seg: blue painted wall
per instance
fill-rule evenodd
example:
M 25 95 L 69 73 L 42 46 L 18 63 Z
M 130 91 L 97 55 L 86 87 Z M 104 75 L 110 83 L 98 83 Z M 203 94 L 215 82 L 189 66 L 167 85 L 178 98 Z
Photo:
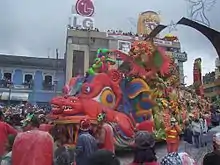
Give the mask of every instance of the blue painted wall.
M 35 72 L 34 81 L 34 89 L 35 91 L 40 90 L 44 89 L 43 88 L 43 84 L 42 86 L 43 80 L 43 76 L 42 71 L 37 71 Z
M 12 79 L 12 82 L 16 85 L 22 85 L 23 81 L 23 74 L 22 69 L 15 69 L 14 72 Z
M 0 78 L 1 80 L 3 76 L 2 73 L 2 69 L 0 67 Z
M 29 101 L 33 103 L 36 102 L 47 102 L 51 100 L 56 94 L 55 91 L 51 91 L 43 90 L 43 81 L 44 77 L 43 76 L 44 70 L 37 70 L 35 72 L 34 70 L 34 75 L 33 79 L 34 81 L 34 86 L 33 90 L 21 90 L 21 93 L 29 93 Z M 14 85 L 21 85 L 25 82 L 23 82 L 23 77 L 26 72 L 24 72 L 23 73 L 23 69 L 26 71 L 29 70 L 26 68 L 21 68 L 17 69 L 9 68 L 12 69 L 13 69 L 13 74 L 12 81 Z M 57 75 L 55 75 L 58 81 L 57 88 L 57 92 L 60 94 L 64 85 L 65 80 L 64 79 L 64 72 L 59 71 Z M 0 68 L 0 79 L 4 78 L 3 77 L 3 70 L 4 69 Z M 5 92 L 5 89 L 1 88 L 0 87 L 0 92 Z M 32 70 L 31 73 L 33 73 L 33 69 L 30 70 Z M 53 71 L 52 69 L 51 71 Z M 13 90 L 12 91 L 13 93 Z

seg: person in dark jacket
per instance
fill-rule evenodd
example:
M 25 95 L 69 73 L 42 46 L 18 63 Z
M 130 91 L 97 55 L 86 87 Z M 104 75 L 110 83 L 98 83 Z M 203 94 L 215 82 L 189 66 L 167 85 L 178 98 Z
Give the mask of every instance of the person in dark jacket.
M 68 149 L 65 145 L 64 147 L 64 141 L 62 140 L 58 140 L 57 143 L 57 147 L 58 147 L 55 152 L 54 157 L 55 155 L 54 165 L 71 165 L 70 156 Z
M 192 127 L 188 121 L 186 121 L 185 124 L 184 137 L 184 141 L 190 144 L 193 144 L 192 136 L 193 137 Z
M 188 122 L 190 121 L 186 121 L 185 124 L 185 126 L 183 138 L 185 142 L 185 152 L 189 152 L 188 151 L 190 152 L 193 142 L 193 136 L 192 127 L 190 123 Z
M 91 128 L 91 124 L 89 119 L 85 118 L 80 121 L 80 131 L 81 131 L 79 136 L 78 137 L 76 144 L 76 155 L 75 159 L 76 161 L 76 165 L 89 165 L 88 159 L 92 154 L 98 150 L 98 148 L 96 140 L 89 132 L 89 131 Z
M 108 150 L 102 149 L 99 150 L 92 154 L 89 158 L 89 165 L 120 165 L 120 161 L 119 160 L 115 155 L 114 153 Z
M 220 161 L 220 133 L 216 133 L 213 137 L 213 152 L 209 153 L 206 154 L 203 159 L 203 165 L 219 165 Z
M 215 126 L 213 127 L 218 126 L 219 126 L 219 121 L 220 123 L 219 116 L 219 115 L 216 110 L 213 110 L 211 114 L 211 118 L 212 126 Z
M 132 163 L 131 164 L 131 165 L 146 164 L 158 165 L 157 160 L 156 153 L 154 149 L 155 141 L 154 137 L 149 133 L 145 131 L 138 131 L 135 136 L 134 153 L 134 158 Z

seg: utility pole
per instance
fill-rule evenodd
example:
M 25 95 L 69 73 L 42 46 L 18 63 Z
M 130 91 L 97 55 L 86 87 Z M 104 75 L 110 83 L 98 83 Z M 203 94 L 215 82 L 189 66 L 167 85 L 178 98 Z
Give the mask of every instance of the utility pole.
M 12 89 L 12 84 L 9 84 L 9 91 L 8 102 L 8 106 L 10 106 L 11 97 Z
M 88 31 L 88 41 L 89 39 L 88 45 L 89 57 L 90 57 L 91 45 L 92 40 L 91 35 L 90 28 Z M 85 67 L 83 69 L 83 74 L 84 76 L 86 71 L 84 69 Z M 89 65 L 90 63 L 90 58 L 89 59 Z M 87 58 L 85 56 L 84 54 L 84 58 Z M 85 63 L 83 64 L 85 65 Z M 88 69 L 87 67 L 86 69 Z M 89 66 L 90 68 L 90 65 Z
M 57 95 L 58 85 L 58 76 L 59 62 L 59 51 L 60 50 L 56 49 L 56 63 L 55 74 L 54 87 L 55 97 Z

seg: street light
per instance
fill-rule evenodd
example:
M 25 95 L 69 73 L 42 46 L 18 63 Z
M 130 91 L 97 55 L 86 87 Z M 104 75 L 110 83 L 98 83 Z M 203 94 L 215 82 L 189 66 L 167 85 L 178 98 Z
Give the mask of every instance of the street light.
M 10 105 L 10 101 L 12 89 L 12 84 L 9 84 L 9 94 L 8 101 L 8 105 Z

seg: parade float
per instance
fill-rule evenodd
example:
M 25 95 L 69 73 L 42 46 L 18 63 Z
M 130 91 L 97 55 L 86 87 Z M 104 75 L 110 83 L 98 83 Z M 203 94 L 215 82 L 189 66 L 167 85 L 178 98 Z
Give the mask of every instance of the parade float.
M 112 127 L 114 131 L 115 143 L 116 146 L 122 148 L 130 146 L 133 142 L 133 138 L 136 131 L 141 130 L 146 130 L 155 134 L 157 140 L 165 139 L 165 133 L 164 129 L 169 126 L 171 117 L 175 117 L 181 126 L 188 117 L 190 111 L 194 110 L 200 104 L 205 107 L 209 104 L 201 97 L 197 96 L 193 90 L 188 90 L 180 87 L 178 70 L 173 58 L 168 56 L 162 48 L 155 46 L 152 41 L 135 41 L 132 45 L 129 53 L 126 54 L 118 50 L 99 49 L 97 52 L 97 57 L 94 61 L 94 63 L 89 69 L 85 76 L 80 75 L 72 78 L 68 84 L 63 88 L 63 96 L 57 96 L 51 100 L 52 110 L 50 118 L 54 120 L 55 126 L 59 133 L 66 136 L 70 145 L 74 145 L 77 139 L 79 129 L 78 122 L 84 117 L 90 118 L 93 125 L 94 131 L 96 127 L 96 119 L 99 113 L 104 111 L 107 115 L 107 121 Z M 111 58 L 113 53 L 124 62 L 118 69 L 108 69 L 117 62 Z M 196 100 L 200 103 L 195 104 Z

